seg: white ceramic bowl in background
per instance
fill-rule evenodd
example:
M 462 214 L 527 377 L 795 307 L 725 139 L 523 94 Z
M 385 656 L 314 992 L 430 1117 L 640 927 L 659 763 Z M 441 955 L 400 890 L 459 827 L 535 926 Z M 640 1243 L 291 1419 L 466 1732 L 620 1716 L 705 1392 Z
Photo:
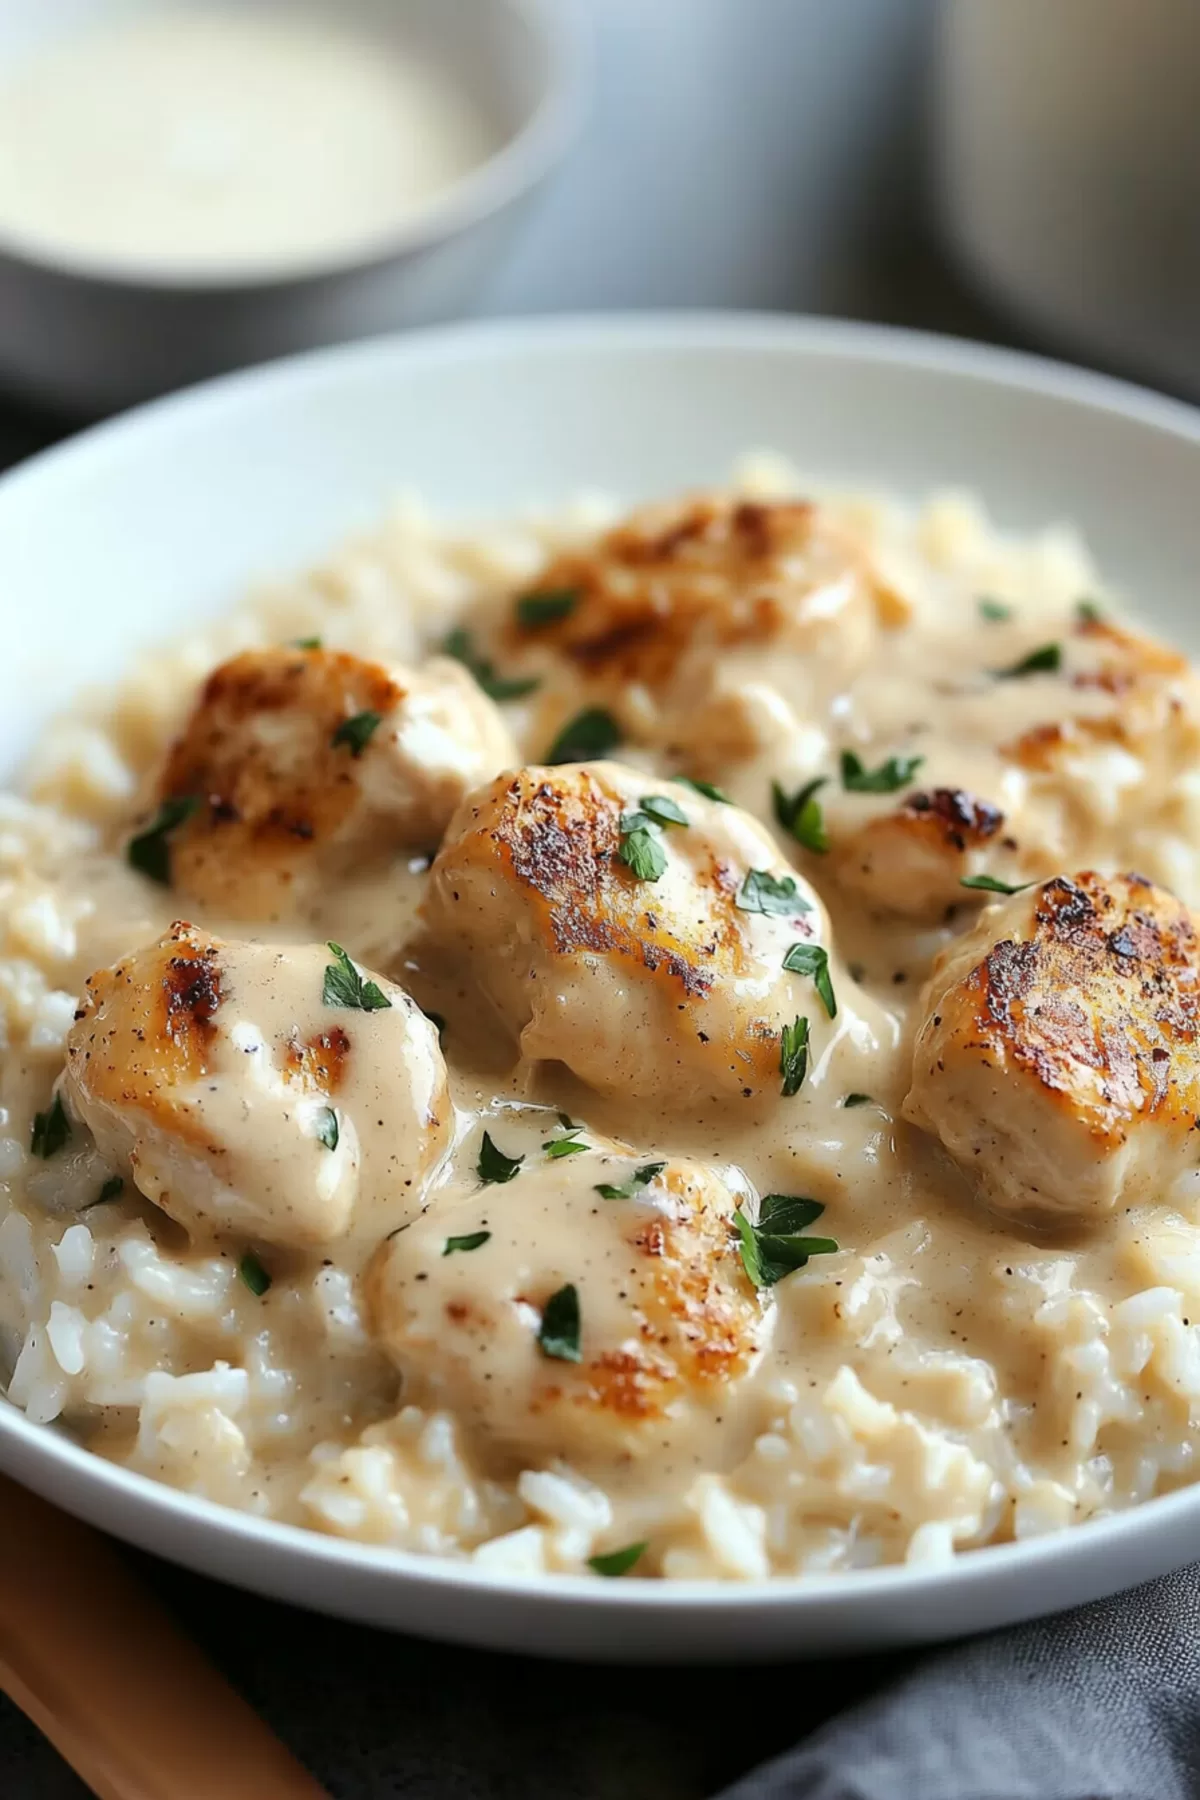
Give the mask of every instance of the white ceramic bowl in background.
M 209 8 L 304 11 L 359 29 L 370 38 L 416 48 L 449 73 L 494 126 L 498 150 L 419 213 L 403 218 L 377 243 L 279 272 L 215 267 L 205 275 L 101 259 L 52 254 L 0 231 L 0 386 L 54 407 L 95 416 L 220 372 L 319 345 L 454 317 L 466 310 L 519 222 L 523 204 L 566 149 L 582 108 L 583 48 L 578 0 L 205 0 Z M 0 8 L 0 76 L 7 66 L 101 20 L 162 10 L 164 0 L 4 0 Z
M 0 672 L 0 766 L 15 766 L 43 720 L 84 680 L 114 675 L 134 649 L 233 601 L 251 579 L 296 568 L 377 517 L 400 489 L 417 489 L 447 515 L 502 513 L 600 486 L 630 500 L 722 478 L 747 447 L 774 447 L 814 476 L 919 495 L 950 482 L 981 489 L 1001 527 L 1024 531 L 1064 517 L 1082 526 L 1108 575 L 1163 630 L 1200 649 L 1194 577 L 1200 561 L 1200 413 L 1115 383 L 1012 354 L 873 327 L 699 316 L 466 327 L 353 346 L 230 378 L 98 429 L 0 480 L 0 590 L 6 626 Z M 516 1650 L 617 1659 L 748 1659 L 842 1651 L 969 1633 L 1102 1595 L 1185 1562 L 1200 1548 L 1200 1485 L 1059 1535 L 968 1553 L 947 1569 L 897 1568 L 750 1585 L 503 1576 L 278 1526 L 189 1497 L 105 1462 L 0 1402 L 0 1467 L 39 1492 L 136 1544 L 252 1589 L 392 1628 Z

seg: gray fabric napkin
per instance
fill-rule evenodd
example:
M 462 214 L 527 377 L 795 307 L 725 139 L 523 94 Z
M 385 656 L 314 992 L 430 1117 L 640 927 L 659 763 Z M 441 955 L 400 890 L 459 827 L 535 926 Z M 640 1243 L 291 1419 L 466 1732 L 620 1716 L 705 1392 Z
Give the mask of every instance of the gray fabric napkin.
M 1195 1800 L 1200 1794 L 1200 1565 L 1069 1613 L 940 1650 L 868 1700 L 831 1720 L 795 1748 L 724 1790 L 719 1800 Z

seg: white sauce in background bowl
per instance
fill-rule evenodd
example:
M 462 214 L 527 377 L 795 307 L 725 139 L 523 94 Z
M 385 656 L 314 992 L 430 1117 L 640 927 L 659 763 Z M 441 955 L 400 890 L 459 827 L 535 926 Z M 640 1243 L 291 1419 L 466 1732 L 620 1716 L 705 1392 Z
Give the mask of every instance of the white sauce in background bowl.
M 225 9 L 172 8 L 83 29 L 24 59 L 0 80 L 0 236 L 21 241 L 49 260 L 102 262 L 136 272 L 151 266 L 178 274 L 296 268 L 371 244 L 427 206 L 499 148 L 501 132 L 469 95 L 433 60 L 327 17 L 273 10 L 242 16 Z

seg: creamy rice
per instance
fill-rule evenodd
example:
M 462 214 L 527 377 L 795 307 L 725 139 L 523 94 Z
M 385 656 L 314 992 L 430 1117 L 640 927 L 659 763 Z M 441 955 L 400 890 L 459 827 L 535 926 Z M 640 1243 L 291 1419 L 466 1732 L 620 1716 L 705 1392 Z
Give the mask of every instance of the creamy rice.
M 564 512 L 456 536 L 411 504 L 307 577 L 259 593 L 224 620 L 140 661 L 115 691 L 88 696 L 35 747 L 23 793 L 0 798 L 0 1318 L 11 1399 L 37 1422 L 61 1421 L 101 1454 L 190 1492 L 334 1534 L 522 1571 L 586 1571 L 590 1556 L 644 1539 L 638 1574 L 745 1579 L 900 1562 L 941 1563 L 974 1546 L 1062 1529 L 1191 1481 L 1200 1444 L 1200 1189 L 1189 1171 L 1153 1202 L 1120 1209 L 1092 1234 L 1018 1229 L 986 1213 L 931 1139 L 901 1120 L 922 981 L 934 954 L 968 919 L 888 920 L 778 834 L 829 907 L 841 953 L 862 969 L 798 1096 L 752 1124 L 708 1106 L 680 1111 L 593 1095 L 558 1066 L 510 1068 L 494 1048 L 477 1054 L 459 995 L 443 1006 L 437 968 L 410 949 L 426 862 L 410 857 L 379 882 L 329 895 L 310 937 L 332 936 L 446 1016 L 455 1144 L 425 1198 L 437 1209 L 471 1196 L 480 1119 L 531 1168 L 555 1108 L 647 1152 L 698 1158 L 757 1189 L 816 1195 L 837 1245 L 770 1289 L 771 1340 L 700 1459 L 598 1474 L 548 1450 L 528 1459 L 500 1453 L 463 1413 L 403 1384 L 365 1315 L 360 1260 L 337 1251 L 272 1258 L 270 1291 L 256 1295 L 239 1272 L 240 1244 L 187 1238 L 130 1190 L 95 1204 L 107 1170 L 81 1129 L 49 1160 L 30 1153 L 34 1114 L 47 1108 L 87 976 L 197 909 L 128 868 L 123 845 L 204 675 L 236 650 L 310 636 L 375 659 L 417 662 L 464 615 L 491 631 L 500 606 L 536 581 L 548 557 L 585 543 L 615 515 L 595 498 Z M 1069 632 L 1080 599 L 1111 605 L 1083 546 L 1062 528 L 1019 542 L 999 535 L 976 500 L 947 493 L 914 513 L 886 499 L 829 497 L 827 506 L 944 659 L 952 629 L 987 643 L 997 665 Z M 1075 868 L 1131 866 L 1200 904 L 1198 781 L 1185 764 L 1157 782 L 1155 812 L 1113 801 L 1140 777 L 1128 750 L 1082 752 L 1054 795 L 1006 776 L 1009 811 L 1028 801 L 1032 863 L 1014 873 L 1050 873 L 1068 810 Z M 830 715 L 787 721 L 742 756 L 693 757 L 693 769 L 771 826 L 770 779 L 791 790 L 832 759 Z M 882 724 L 863 761 L 879 763 L 906 700 L 926 705 L 890 648 L 859 680 Z M 929 777 L 984 788 L 995 770 L 951 719 L 928 738 Z M 524 754 L 543 748 L 551 693 L 505 707 Z M 767 498 L 795 489 L 791 472 L 761 457 L 739 477 L 739 491 Z M 771 716 L 771 662 L 742 670 L 732 658 L 728 689 L 753 688 L 755 716 Z M 1007 737 L 1037 726 L 1037 702 L 1009 684 Z M 665 780 L 671 760 L 646 747 L 620 755 Z M 1011 620 L 980 619 L 981 595 L 1013 610 Z M 488 1192 L 497 1209 L 518 1194 L 522 1178 Z

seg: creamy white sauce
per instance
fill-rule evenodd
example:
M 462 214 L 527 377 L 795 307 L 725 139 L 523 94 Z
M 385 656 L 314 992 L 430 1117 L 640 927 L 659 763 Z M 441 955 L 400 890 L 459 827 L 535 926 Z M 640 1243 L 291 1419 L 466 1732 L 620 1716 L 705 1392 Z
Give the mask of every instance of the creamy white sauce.
M 392 40 L 378 41 L 342 25 L 332 7 L 327 19 L 289 16 L 286 8 L 256 9 L 251 17 L 223 8 L 173 8 L 66 36 L 12 69 L 0 85 L 0 234 L 34 243 L 44 254 L 180 270 L 244 269 L 316 261 L 382 240 L 491 154 L 498 145 L 494 126 L 442 68 Z

